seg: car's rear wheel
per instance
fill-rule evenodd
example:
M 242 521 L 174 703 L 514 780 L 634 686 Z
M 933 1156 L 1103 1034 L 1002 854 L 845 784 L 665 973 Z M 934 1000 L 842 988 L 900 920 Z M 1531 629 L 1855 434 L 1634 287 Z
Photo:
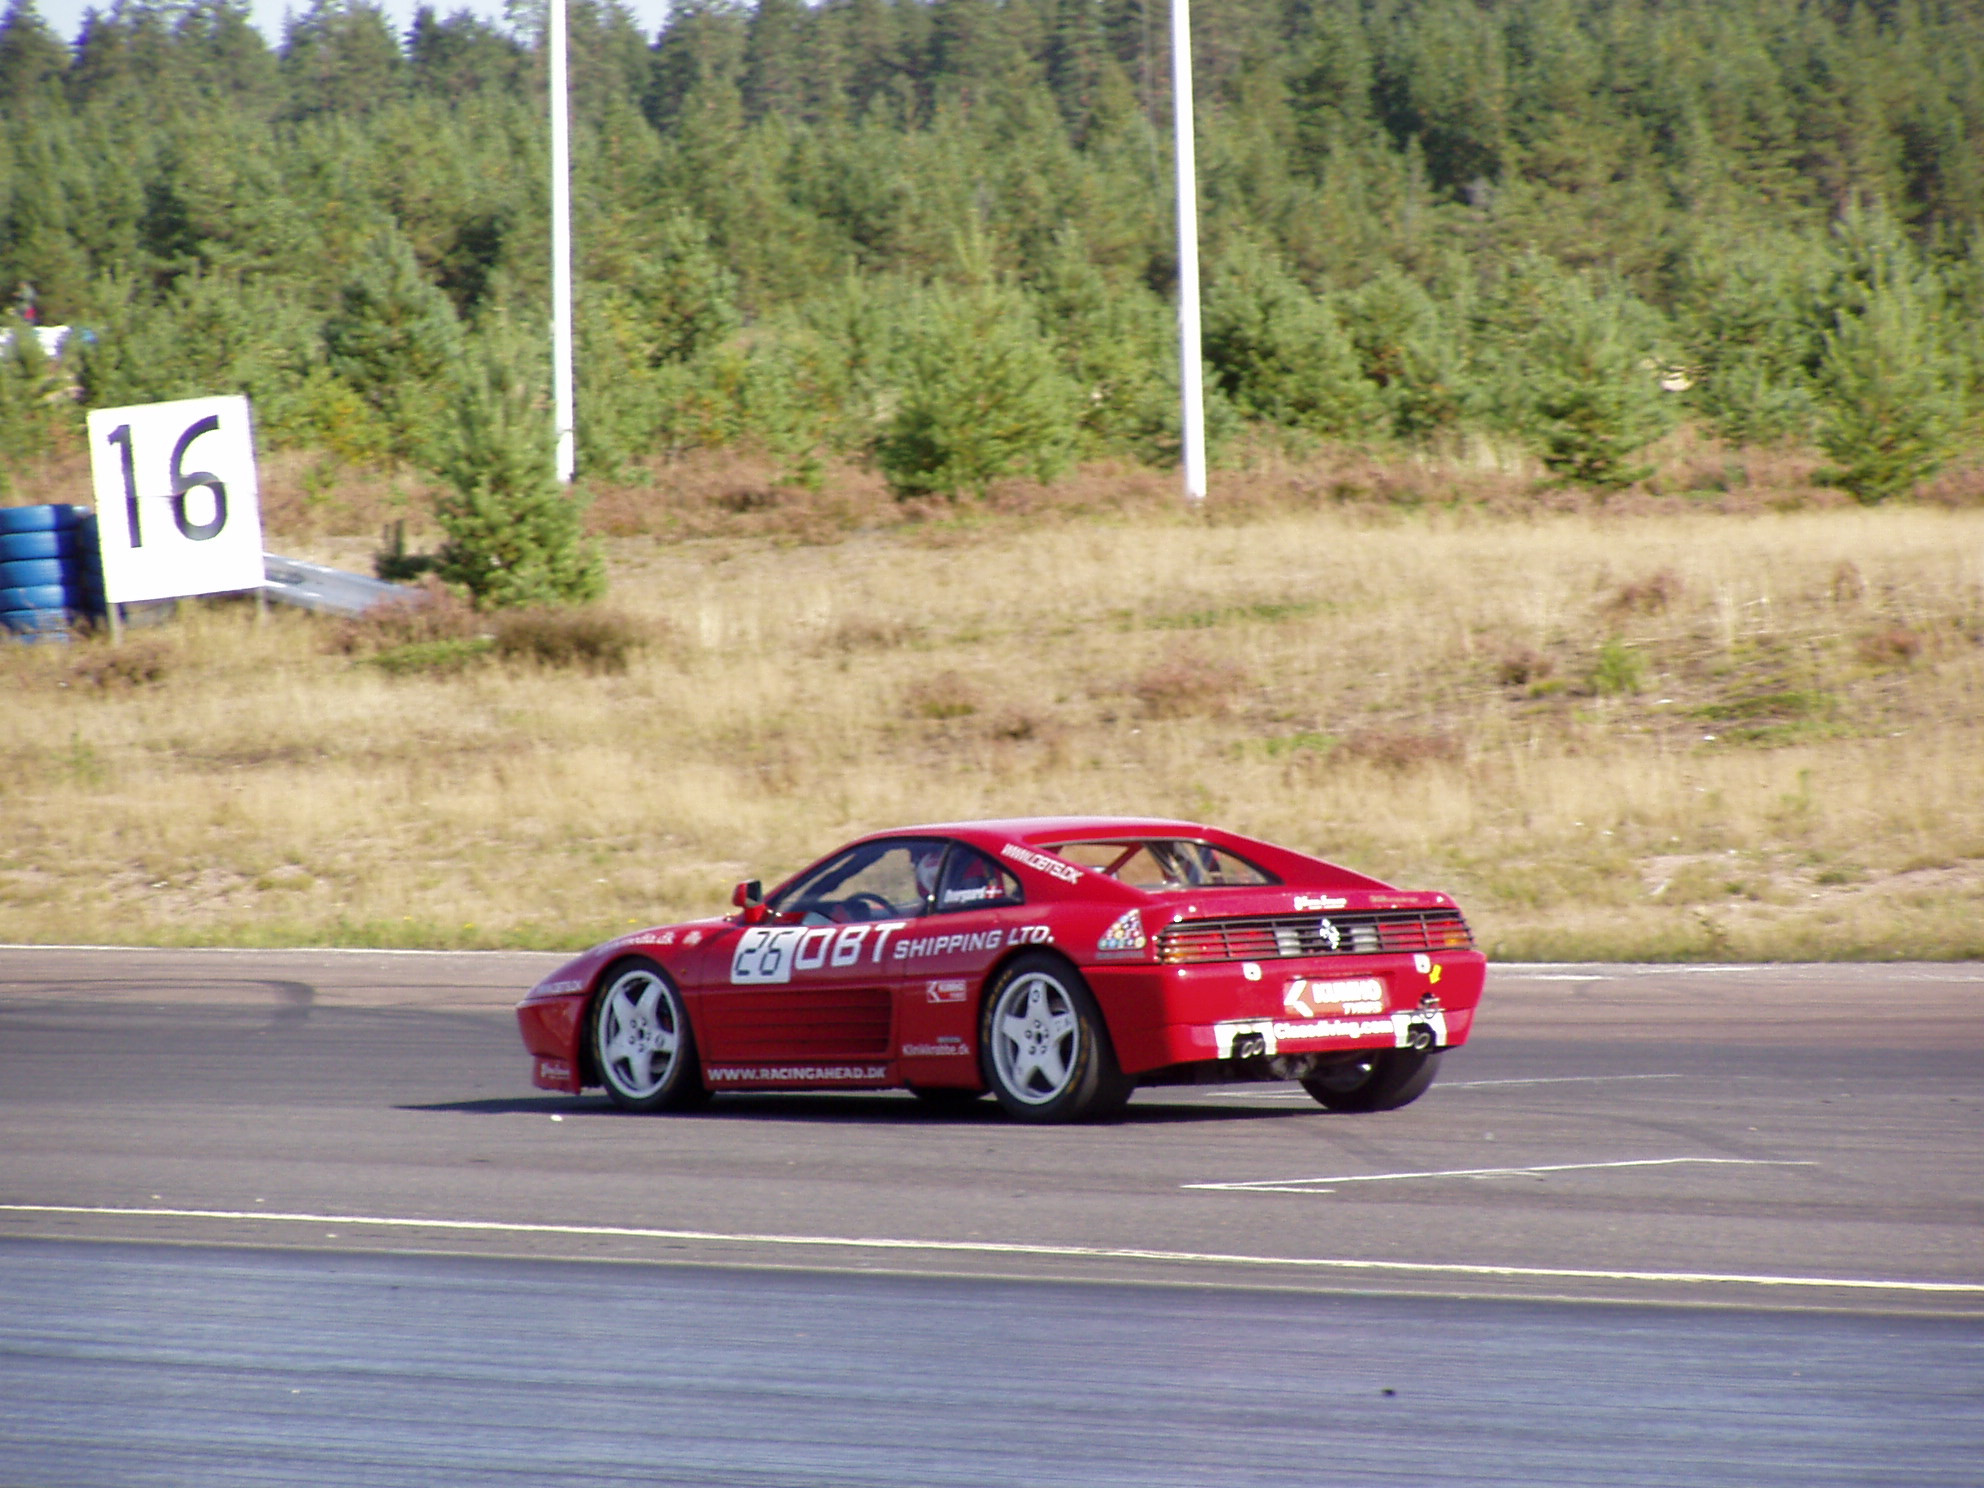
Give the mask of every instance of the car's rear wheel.
M 1037 954 L 1020 957 L 1006 968 L 985 1000 L 980 1043 L 984 1077 L 1003 1109 L 1018 1120 L 1039 1123 L 1070 1122 L 1116 1114 L 1127 1102 L 1135 1086 L 1118 1067 L 1100 1011 L 1077 972 L 1056 957 Z
M 1347 1062 L 1326 1066 L 1301 1081 L 1304 1087 L 1319 1104 L 1334 1111 L 1363 1112 L 1397 1109 L 1417 1099 L 1434 1083 L 1442 1055 L 1441 1049 L 1375 1051 Z
M 643 1112 L 688 1108 L 709 1098 L 700 1076 L 693 1034 L 681 994 L 658 964 L 643 958 L 624 962 L 613 968 L 594 1002 L 591 1023 L 591 1050 L 597 1071 L 612 1103 L 624 1109 Z

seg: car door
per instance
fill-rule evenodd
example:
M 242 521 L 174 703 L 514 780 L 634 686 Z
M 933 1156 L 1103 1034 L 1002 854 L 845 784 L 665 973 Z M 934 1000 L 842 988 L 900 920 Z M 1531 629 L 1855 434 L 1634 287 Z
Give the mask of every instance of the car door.
M 1046 929 L 1028 909 L 1020 881 L 978 848 L 954 841 L 947 854 L 930 913 L 900 933 L 892 952 L 900 969 L 896 1018 L 901 1077 L 905 1084 L 936 1087 L 977 1085 L 977 1014 L 981 985 L 997 961 L 1015 947 L 1047 941 Z
M 753 1073 L 711 1069 L 713 1079 L 722 1083 L 880 1083 L 894 1043 L 894 940 L 925 918 L 946 844 L 935 838 L 898 838 L 857 844 L 819 866 L 781 894 L 762 923 L 744 928 L 732 945 L 728 966 L 717 965 L 700 1001 L 705 1066 L 749 1067 Z M 856 1078 L 844 1072 L 855 1067 L 867 1072 Z

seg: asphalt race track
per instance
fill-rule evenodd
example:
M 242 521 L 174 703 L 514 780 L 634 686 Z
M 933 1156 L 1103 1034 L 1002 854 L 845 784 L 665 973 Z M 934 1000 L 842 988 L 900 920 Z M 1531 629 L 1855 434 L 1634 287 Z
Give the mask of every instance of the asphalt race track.
M 1496 967 L 1475 1038 L 1416 1106 L 1375 1117 L 1325 1114 L 1292 1086 L 1142 1093 L 1117 1126 L 1037 1129 L 1006 1124 L 993 1105 L 943 1118 L 900 1096 L 725 1097 L 694 1117 L 636 1117 L 530 1088 L 508 1008 L 555 957 L 0 949 L 0 1483 L 1436 1484 L 1975 1484 L 1984 1480 L 1984 967 Z

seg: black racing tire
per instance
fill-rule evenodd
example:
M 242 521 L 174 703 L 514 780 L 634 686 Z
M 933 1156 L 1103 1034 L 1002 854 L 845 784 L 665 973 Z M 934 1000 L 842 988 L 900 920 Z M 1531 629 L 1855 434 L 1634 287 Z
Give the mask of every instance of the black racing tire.
M 1033 952 L 1009 962 L 988 991 L 981 1012 L 980 1061 L 984 1080 L 1008 1116 L 1020 1121 L 1043 1124 L 1101 1119 L 1120 1113 L 1136 1087 L 1119 1068 L 1102 1014 L 1078 972 L 1058 956 Z
M 646 1112 L 689 1109 L 707 1102 L 710 1094 L 702 1079 L 693 1031 L 682 996 L 664 969 L 648 958 L 632 958 L 615 964 L 601 981 L 587 1023 L 588 1053 L 611 1102 L 625 1111 Z
M 1358 1059 L 1326 1067 L 1301 1080 L 1306 1091 L 1323 1107 L 1338 1112 L 1368 1112 L 1398 1109 L 1419 1098 L 1434 1082 L 1444 1051 L 1431 1047 L 1425 1050 L 1403 1049 L 1376 1051 Z
M 986 1091 L 956 1087 L 908 1086 L 910 1093 L 922 1104 L 934 1112 L 949 1114 L 958 1114 L 969 1110 L 983 1099 Z

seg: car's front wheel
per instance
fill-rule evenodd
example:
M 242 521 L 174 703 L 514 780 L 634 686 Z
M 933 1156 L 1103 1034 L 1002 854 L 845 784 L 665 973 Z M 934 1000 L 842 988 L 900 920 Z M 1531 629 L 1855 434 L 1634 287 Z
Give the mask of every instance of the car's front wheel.
M 1431 1048 L 1378 1051 L 1320 1069 L 1301 1081 L 1305 1089 L 1320 1104 L 1334 1111 L 1363 1112 L 1397 1109 L 1419 1098 L 1435 1080 L 1443 1051 Z
M 1003 1109 L 1018 1120 L 1039 1123 L 1068 1122 L 1114 1114 L 1126 1104 L 1135 1087 L 1117 1064 L 1101 1014 L 1077 972 L 1054 956 L 1026 955 L 1008 965 L 984 1003 L 981 1046 L 985 1079 Z
M 693 1033 L 681 995 L 665 972 L 651 960 L 634 959 L 615 966 L 594 1002 L 591 1025 L 591 1050 L 596 1068 L 612 1102 L 623 1109 L 644 1112 L 691 1107 L 708 1099 L 698 1066 Z

